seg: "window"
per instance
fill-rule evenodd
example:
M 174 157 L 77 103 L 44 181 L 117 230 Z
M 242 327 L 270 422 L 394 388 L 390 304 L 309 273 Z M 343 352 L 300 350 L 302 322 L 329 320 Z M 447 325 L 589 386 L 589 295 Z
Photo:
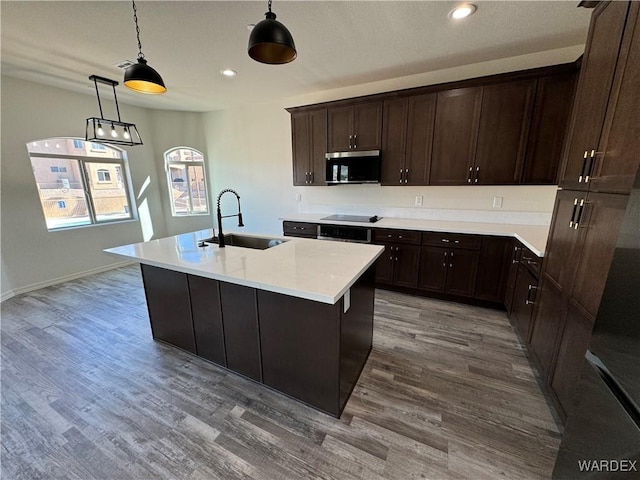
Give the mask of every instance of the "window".
M 111 178 L 110 173 L 108 170 L 104 169 L 99 169 L 101 170 L 97 170 L 98 181 L 101 182 L 111 182 Z
M 84 149 L 84 141 L 76 139 L 73 139 L 73 145 L 75 149 Z
M 131 187 L 128 182 L 128 169 L 124 151 L 99 144 L 61 138 L 49 139 L 45 142 L 31 142 L 27 144 L 33 171 L 47 227 L 50 231 L 59 229 L 133 219 Z M 56 144 L 61 145 L 54 154 L 40 144 Z M 86 157 L 85 152 L 95 152 L 101 150 L 103 155 L 92 154 Z M 81 148 L 83 155 L 75 154 Z M 77 141 L 83 143 L 79 149 Z M 97 144 L 101 148 L 93 148 Z
M 165 162 L 172 212 L 173 216 L 181 216 L 205 214 L 209 213 L 204 157 L 201 152 L 187 147 L 178 147 L 165 152 Z

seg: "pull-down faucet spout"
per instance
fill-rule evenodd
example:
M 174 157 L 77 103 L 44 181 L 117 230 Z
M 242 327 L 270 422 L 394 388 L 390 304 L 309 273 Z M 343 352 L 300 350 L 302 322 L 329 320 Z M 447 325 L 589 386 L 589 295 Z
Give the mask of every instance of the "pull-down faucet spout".
M 218 234 L 219 241 L 218 244 L 219 248 L 225 248 L 225 243 L 224 236 L 222 228 L 222 219 L 225 218 L 238 216 L 238 227 L 244 227 L 242 215 L 240 205 L 240 197 L 236 191 L 231 189 L 223 189 L 219 194 L 217 198 L 217 212 Z M 223 216 L 221 213 L 220 201 L 223 194 L 228 192 L 232 193 L 236 196 L 238 204 L 238 213 L 236 214 Z

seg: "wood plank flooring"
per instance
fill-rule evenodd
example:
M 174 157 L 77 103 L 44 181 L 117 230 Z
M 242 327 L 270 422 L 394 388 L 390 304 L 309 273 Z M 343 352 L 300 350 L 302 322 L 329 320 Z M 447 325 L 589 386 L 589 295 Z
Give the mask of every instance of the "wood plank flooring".
M 27 294 L 3 302 L 1 314 L 1 473 L 3 479 L 352 479 L 550 479 L 560 435 L 524 354 L 503 312 L 377 290 L 373 351 L 340 421 L 186 353 L 153 341 L 138 266 L 122 268 Z

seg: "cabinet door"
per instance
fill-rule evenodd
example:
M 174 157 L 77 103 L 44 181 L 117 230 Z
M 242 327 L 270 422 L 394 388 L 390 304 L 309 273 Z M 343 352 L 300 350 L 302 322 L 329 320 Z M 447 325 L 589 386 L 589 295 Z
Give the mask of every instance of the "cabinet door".
M 224 346 L 224 337 L 219 287 L 219 282 L 211 279 L 192 275 L 188 275 L 188 279 L 197 355 L 223 366 L 227 367 Z
M 597 313 L 609 270 L 628 199 L 628 195 L 589 193 L 579 228 L 581 233 L 579 243 L 575 251 L 575 256 L 579 259 L 571 293 L 571 298 L 589 314 L 595 317 Z
M 422 246 L 420 256 L 420 263 L 418 288 L 429 291 L 438 292 L 444 292 L 445 288 L 445 283 L 448 266 L 449 249 L 440 247 Z
M 417 288 L 419 267 L 420 247 L 416 245 L 395 245 L 395 251 L 393 271 L 394 284 L 400 286 L 412 288 Z
M 563 190 L 557 192 L 552 223 L 544 259 L 544 270 L 546 274 L 556 285 L 560 290 L 568 289 L 574 273 L 577 259 L 573 252 L 579 235 L 577 230 L 573 228 L 574 222 L 579 211 L 579 202 L 587 198 L 583 192 Z
M 512 308 L 510 317 L 524 342 L 528 343 L 532 317 L 538 281 L 528 269 L 523 265 L 519 265 L 514 291 Z
M 325 170 L 326 162 L 325 155 L 327 151 L 327 109 L 316 110 L 309 112 L 310 148 L 309 158 L 310 184 L 313 185 L 326 186 L 325 175 Z
M 590 181 L 590 190 L 624 193 L 630 193 L 636 173 L 640 163 L 640 122 L 637 117 L 640 110 L 640 54 L 640 6 L 639 2 L 633 2 L 629 16 L 627 31 L 633 32 L 633 36 L 629 40 L 625 39 L 620 57 L 625 56 L 625 63 L 620 62 L 617 75 L 619 79 L 614 87 L 616 99 L 610 102 L 610 106 L 605 124 L 605 132 L 598 151 L 605 153 L 597 156 L 597 163 Z
M 505 291 L 509 274 L 509 268 L 512 255 L 512 249 L 513 239 L 506 237 L 498 237 L 484 236 L 482 239 L 477 276 L 475 286 L 475 298 L 496 302 L 503 303 L 505 298 Z
M 385 249 L 381 256 L 376 260 L 376 268 L 375 279 L 376 283 L 385 284 L 391 284 L 393 281 L 393 264 L 394 266 L 393 246 L 388 244 L 384 244 Z
M 407 122 L 408 101 L 405 97 L 400 99 L 388 100 L 384 102 L 384 117 L 383 140 L 382 147 L 384 159 L 382 163 L 381 182 L 384 185 L 400 185 L 404 183 L 405 146 L 406 144 Z
M 309 173 L 310 143 L 309 112 L 296 112 L 291 115 L 292 129 L 293 165 L 293 183 L 295 186 L 308 185 L 310 177 Z
M 328 129 L 327 146 L 329 152 L 346 151 L 352 149 L 353 123 L 354 123 L 353 116 L 354 112 L 352 106 L 341 106 L 327 109 L 327 123 Z
M 405 183 L 409 185 L 428 185 L 431 161 L 436 101 L 436 93 L 409 97 L 408 102 L 408 118 L 405 160 Z
M 257 312 L 256 290 L 248 287 L 222 282 L 220 286 L 225 343 L 227 359 L 227 367 L 232 370 L 255 380 L 262 381 L 262 375 L 259 345 L 259 334 Z
M 535 85 L 535 80 L 526 80 L 487 86 L 483 88 L 482 103 L 475 160 L 473 183 L 480 184 L 518 184 L 521 176 L 530 123 Z
M 471 183 L 470 170 L 473 166 L 475 153 L 482 93 L 481 87 L 471 87 L 438 92 L 437 98 L 433 139 L 433 150 L 430 171 L 430 185 L 461 185 Z
M 507 313 L 512 314 L 514 292 L 520 257 L 523 248 L 519 241 L 515 240 L 513 242 L 511 256 L 509 263 L 509 271 L 504 302 Z
M 353 148 L 359 150 L 381 150 L 383 102 L 373 102 L 371 103 L 359 104 L 354 106 L 354 128 L 352 132 L 355 136 L 353 140 Z
M 609 99 L 628 9 L 630 2 L 613 1 L 598 6 L 593 12 L 586 49 L 583 59 L 572 118 L 565 167 L 560 185 L 565 188 L 586 190 L 589 186 L 582 181 L 590 162 L 590 150 L 597 150 Z
M 538 79 L 532 121 L 530 128 L 522 182 L 524 184 L 557 184 L 559 167 L 561 163 L 563 145 L 566 136 L 576 80 L 576 73 L 567 74 L 544 77 Z
M 445 291 L 447 293 L 463 296 L 474 296 L 477 270 L 479 256 L 479 252 L 468 250 L 454 249 L 449 251 L 448 268 L 446 276 Z
M 535 314 L 535 318 L 530 337 L 530 342 L 531 350 L 537 359 L 541 369 L 541 374 L 545 380 L 549 378 L 552 363 L 554 356 L 556 344 L 566 309 L 566 303 L 563 299 L 563 295 L 552 282 L 550 282 L 543 274 L 542 285 L 539 291 L 537 310 Z
M 195 354 L 196 349 L 191 312 L 187 274 L 143 264 L 141 268 L 152 331 L 153 339 L 161 340 Z
M 572 397 L 579 378 L 584 359 L 584 355 L 588 347 L 593 327 L 593 319 L 583 313 L 570 302 L 558 350 L 557 358 L 551 383 L 552 388 L 566 414 L 568 413 Z

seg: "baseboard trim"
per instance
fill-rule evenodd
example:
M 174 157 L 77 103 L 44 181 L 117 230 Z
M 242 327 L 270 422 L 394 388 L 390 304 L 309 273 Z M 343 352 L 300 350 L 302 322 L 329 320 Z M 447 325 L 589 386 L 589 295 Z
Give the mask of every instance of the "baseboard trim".
M 80 272 L 78 272 L 48 280 L 31 284 L 26 286 L 4 292 L 0 296 L 0 303 L 16 296 L 43 288 L 70 281 L 95 274 L 104 272 L 118 268 L 136 263 L 131 261 L 121 261 L 118 262 Z

